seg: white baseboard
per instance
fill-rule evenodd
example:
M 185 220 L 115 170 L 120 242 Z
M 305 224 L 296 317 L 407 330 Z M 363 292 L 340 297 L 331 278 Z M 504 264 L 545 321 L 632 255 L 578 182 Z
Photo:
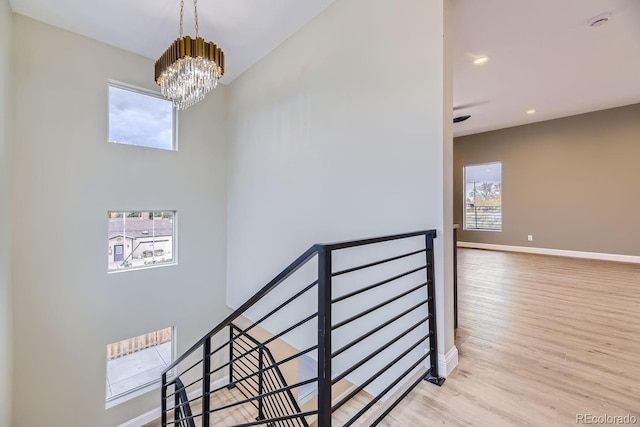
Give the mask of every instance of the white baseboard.
M 446 354 L 438 353 L 438 372 L 439 376 L 444 378 L 448 377 L 458 364 L 458 348 L 454 345 Z M 429 370 L 430 366 L 430 356 L 425 359 L 424 363 L 424 367 Z M 425 348 L 425 352 L 427 351 Z
M 438 365 L 439 375 L 443 377 L 448 377 L 458 364 L 458 348 L 454 345 L 445 355 L 438 353 Z
M 155 421 L 161 417 L 161 408 L 158 407 L 135 418 L 118 425 L 117 427 L 141 427 L 146 424 Z M 229 380 L 227 376 L 218 380 L 211 382 L 211 390 L 221 387 L 228 384 Z M 187 394 L 189 400 L 190 400 L 201 396 L 202 392 L 201 390 L 195 390 Z M 173 400 L 168 401 L 168 409 L 173 408 Z
M 589 259 L 609 261 L 629 263 L 640 264 L 640 256 L 636 256 L 616 254 L 589 252 L 566 250 L 530 247 L 515 246 L 492 244 L 458 241 L 458 247 L 465 248 L 471 248 L 492 250 L 499 251 L 516 252 L 556 256 Z

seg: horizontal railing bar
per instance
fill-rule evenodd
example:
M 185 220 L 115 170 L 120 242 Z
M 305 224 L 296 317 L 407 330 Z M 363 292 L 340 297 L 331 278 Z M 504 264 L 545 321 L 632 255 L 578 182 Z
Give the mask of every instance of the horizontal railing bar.
M 263 343 L 262 344 L 266 349 L 266 345 L 283 336 L 305 323 L 314 318 L 317 317 L 318 313 L 316 313 L 299 322 L 295 325 L 279 333 Z M 224 364 L 217 368 L 211 372 L 212 374 L 230 365 L 231 363 L 236 361 L 245 356 L 249 353 L 256 350 L 251 350 L 250 352 L 246 352 L 240 355 L 231 361 Z
M 436 236 L 436 230 L 426 230 L 422 231 L 419 231 L 408 233 L 384 236 L 382 237 L 373 238 L 342 242 L 320 245 L 325 247 L 330 251 L 343 249 L 352 247 L 356 247 L 378 243 L 409 238 L 411 237 L 431 235 L 435 238 Z
M 259 359 L 259 357 L 255 357 L 255 360 L 250 359 L 246 356 L 233 363 L 237 363 L 237 364 L 246 366 L 250 369 L 258 369 Z
M 199 360 L 193 364 L 188 368 L 180 372 L 180 374 L 175 376 L 179 377 L 185 374 L 203 362 L 203 359 L 201 359 Z
M 332 277 L 334 277 L 368 268 L 407 257 L 421 253 L 425 252 L 427 249 L 421 249 L 412 252 L 397 256 L 373 262 L 359 266 L 347 269 L 332 273 Z
M 332 381 L 332 385 L 334 385 L 341 380 L 368 362 L 379 354 L 386 349 L 390 347 L 415 329 L 422 324 L 428 321 L 429 315 L 414 324 L 399 334 L 394 338 L 381 346 L 361 360 L 340 374 L 335 377 Z
M 221 332 L 225 328 L 259 301 L 266 295 L 282 282 L 298 270 L 312 258 L 316 255 L 320 247 L 324 247 L 330 251 L 390 241 L 425 235 L 431 235 L 434 239 L 436 236 L 436 230 L 426 230 L 409 233 L 390 235 L 381 237 L 334 243 L 321 245 L 317 243 L 308 249 L 255 294 L 208 333 L 194 344 L 163 371 L 162 374 L 167 373 L 203 345 L 206 340 Z
M 367 404 L 353 417 L 343 426 L 347 427 L 353 424 L 356 420 L 370 409 L 374 405 L 386 394 L 396 386 L 402 379 L 408 375 L 421 363 L 429 356 L 429 352 L 419 358 L 412 366 L 403 373 L 386 388 L 379 394 L 375 397 Z
M 310 284 L 306 287 L 284 302 L 277 307 L 273 310 L 248 327 L 242 330 L 242 332 L 246 333 L 278 311 L 280 310 L 301 296 L 315 286 L 319 282 L 316 280 Z
M 420 384 L 425 381 L 425 376 L 420 376 L 417 380 L 410 385 L 396 400 L 386 407 L 385 411 L 372 423 L 370 427 L 374 427 L 378 425 L 390 412 Z
M 290 390 L 310 383 L 317 382 L 318 378 L 317 377 L 311 379 L 300 382 L 293 385 L 288 386 L 281 388 L 277 390 L 267 392 L 248 399 L 243 401 L 237 402 L 232 404 L 217 408 L 213 410 L 209 411 L 211 413 L 226 409 L 243 404 L 248 403 L 251 401 L 280 393 L 286 392 L 286 390 Z
M 257 360 L 259 360 L 259 355 L 260 349 L 255 347 L 250 347 L 250 344 L 239 340 L 234 343 L 238 346 L 237 347 L 246 352 L 239 356 L 238 360 L 243 359 L 245 359 L 250 356 Z
M 294 355 L 288 357 L 278 362 L 275 362 L 262 370 L 264 372 L 275 368 L 285 364 L 297 358 L 302 355 L 306 354 L 317 349 L 318 345 L 315 345 Z M 213 391 L 212 392 L 218 391 L 228 387 L 228 386 L 233 385 L 241 381 L 246 378 L 243 378 L 236 380 Z M 253 372 L 250 376 L 260 375 L 260 372 Z
M 258 350 L 257 349 L 253 349 L 244 353 L 243 353 L 229 361 L 219 366 L 210 372 L 210 374 L 213 374 L 231 365 L 231 364 L 236 362 L 254 352 Z
M 201 414 L 197 414 L 189 416 L 188 416 L 184 418 L 175 419 L 167 422 L 167 424 L 171 424 L 176 425 L 176 423 L 180 423 L 184 421 L 192 420 L 198 417 L 200 417 L 203 415 Z
M 401 278 L 405 277 L 422 270 L 426 270 L 427 264 L 419 267 L 397 275 L 379 282 L 373 284 L 359 289 L 336 298 L 332 300 L 332 304 L 345 300 L 359 294 L 389 283 Z
M 396 296 L 381 303 L 366 310 L 347 319 L 332 326 L 332 331 L 337 329 L 360 318 L 389 304 L 393 302 L 422 288 L 427 286 L 428 282 L 421 283 L 422 284 L 408 290 Z
M 362 335 L 348 344 L 347 344 L 332 354 L 332 359 L 338 356 L 355 345 L 361 342 L 367 338 L 408 314 L 428 302 L 428 299 L 426 299 L 421 302 L 408 309 L 389 320 L 372 330 Z
M 234 341 L 241 339 L 245 339 L 250 341 L 257 347 L 255 348 L 259 347 L 263 344 L 250 335 L 246 333 L 240 328 L 233 323 L 229 325 L 232 329 L 232 331 L 238 331 L 239 333 L 232 332 L 232 334 Z
M 251 350 L 244 353 L 243 353 L 227 362 L 224 363 L 211 371 L 210 374 L 214 374 L 229 366 L 233 363 L 239 362 L 241 359 L 245 358 L 252 353 L 256 351 L 257 350 Z
M 293 396 L 285 392 L 286 394 L 284 397 L 282 392 L 274 396 L 269 396 L 263 399 L 263 401 L 269 402 L 273 401 L 280 410 L 281 414 L 275 412 L 273 417 L 281 415 L 283 416 L 288 413 L 295 412 L 300 412 L 299 409 L 297 411 L 292 405 L 292 400 L 290 402 L 289 397 L 293 399 Z M 265 375 L 267 385 L 267 389 L 272 390 L 282 387 L 286 385 L 286 383 L 280 384 L 277 383 L 277 378 L 273 378 L 273 375 Z M 291 425 L 291 421 L 286 421 L 287 425 Z M 290 389 L 288 392 L 290 393 Z
M 226 342 L 211 352 L 210 351 L 209 356 L 212 356 L 229 345 L 231 341 L 229 340 L 226 341 Z
M 315 350 L 319 347 L 316 345 L 313 346 L 308 348 L 294 355 L 288 357 L 278 362 L 277 362 L 270 366 L 270 368 L 273 367 L 282 365 L 300 356 Z
M 237 389 L 245 398 L 249 399 L 249 395 L 243 391 L 242 387 L 237 387 Z M 257 409 L 259 409 L 259 405 L 258 402 L 251 402 L 249 403 Z M 248 393 L 248 390 L 247 391 Z
M 266 413 L 266 418 L 275 418 L 281 416 L 286 416 L 289 412 L 285 412 L 285 409 L 283 409 L 281 404 L 283 399 L 281 395 L 277 395 L 279 396 L 275 398 L 273 397 L 268 397 L 263 399 L 266 403 L 272 410 L 271 414 Z M 287 421 L 285 425 L 291 425 L 291 421 Z
M 239 382 L 235 385 L 241 385 L 247 387 L 247 385 L 251 386 L 253 390 L 254 390 L 256 394 L 259 394 L 258 384 L 257 382 L 243 381 L 244 382 Z M 248 376 L 249 372 L 242 367 L 242 366 L 238 365 L 233 367 L 236 368 L 240 371 L 245 375 Z
M 202 398 L 202 396 L 201 395 L 186 401 L 178 405 L 174 405 L 171 409 L 176 408 L 178 408 L 196 401 L 197 400 Z M 173 396 L 183 390 L 201 380 L 202 379 L 199 379 L 187 386 L 186 386 L 173 391 L 175 392 L 164 398 L 167 399 Z M 168 383 L 166 384 L 168 385 L 175 384 L 175 380 Z
M 206 340 L 219 333 L 237 318 L 244 313 L 282 282 L 294 273 L 316 255 L 318 250 L 318 245 L 314 245 L 308 249 L 266 285 L 213 329 L 193 345 L 181 356 L 168 366 L 161 374 L 167 373 L 177 365 L 183 361 L 200 347 L 203 345 Z
M 224 363 L 211 371 L 210 374 L 214 374 L 225 368 L 229 366 L 234 362 L 238 360 L 241 357 L 236 357 L 238 358 L 233 359 L 230 361 Z
M 296 414 L 281 417 L 262 420 L 258 420 L 253 422 L 241 424 L 234 425 L 233 427 L 246 427 L 255 426 L 263 424 L 268 424 L 289 419 L 300 418 L 308 416 L 317 415 L 317 410 L 313 411 L 309 411 Z
M 353 390 L 345 397 L 332 407 L 332 413 L 338 409 L 380 376 L 390 368 L 402 359 L 422 343 L 430 337 L 430 334 L 427 334 L 419 340 L 397 357 L 380 370 L 375 373 L 374 375 L 358 386 Z M 431 352 L 426 352 L 425 357 Z
M 203 378 L 201 377 L 199 378 L 198 378 L 192 382 L 185 386 L 175 389 L 174 392 L 166 396 L 165 399 L 168 399 L 176 394 L 176 393 L 181 391 L 184 390 L 186 391 L 187 388 L 190 387 L 203 380 Z M 175 383 L 175 381 L 172 381 L 172 383 Z
M 283 336 L 307 322 L 313 319 L 318 316 L 318 315 L 317 311 L 316 313 L 306 318 L 292 326 L 286 329 L 280 333 L 267 340 L 262 344 L 265 345 L 265 346 L 270 343 Z
M 296 412 L 300 412 L 301 409 L 298 403 L 291 390 L 288 390 L 287 393 L 289 398 L 288 401 L 290 407 Z M 266 356 L 271 365 L 275 364 L 275 359 L 273 355 L 268 347 L 264 347 Z M 279 378 L 280 384 L 285 385 L 287 384 L 283 374 L 280 369 L 276 369 L 274 372 L 277 377 Z M 303 425 L 307 426 L 306 421 Z
M 270 401 L 272 400 L 266 399 L 265 400 L 263 404 L 263 413 L 270 418 L 278 415 L 278 410 L 274 407 L 273 402 Z
M 198 400 L 202 399 L 202 395 L 196 397 L 183 402 L 177 405 L 174 404 L 174 405 L 171 409 L 179 408 L 184 406 L 186 405 L 190 405 L 190 404 L 195 402 Z
M 255 369 L 259 369 L 258 365 L 256 364 L 251 363 L 252 366 L 246 363 L 237 363 L 237 366 L 240 367 L 244 367 L 251 372 L 254 372 Z M 258 383 L 258 381 L 256 378 L 253 382 Z M 235 369 L 235 365 L 234 363 L 234 367 Z

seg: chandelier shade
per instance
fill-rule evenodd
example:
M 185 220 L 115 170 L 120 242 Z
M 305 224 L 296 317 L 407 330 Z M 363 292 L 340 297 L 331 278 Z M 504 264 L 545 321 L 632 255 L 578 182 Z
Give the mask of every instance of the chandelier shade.
M 180 38 L 176 39 L 155 63 L 155 81 L 160 87 L 162 95 L 173 101 L 174 107 L 179 110 L 183 110 L 203 99 L 206 94 L 217 86 L 218 80 L 224 75 L 224 53 L 215 43 L 206 41 L 198 35 L 197 6 L 197 0 L 195 0 L 196 12 L 196 37 L 182 36 L 183 0 L 181 4 L 180 31 Z

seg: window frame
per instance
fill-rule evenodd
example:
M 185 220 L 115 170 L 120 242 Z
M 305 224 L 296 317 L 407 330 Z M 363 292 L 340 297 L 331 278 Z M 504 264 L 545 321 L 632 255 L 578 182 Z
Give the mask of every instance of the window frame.
M 503 163 L 500 159 L 496 161 L 494 161 L 479 163 L 472 163 L 463 165 L 463 177 L 462 184 L 463 188 L 462 207 L 462 229 L 465 231 L 494 232 L 503 232 L 503 204 L 502 200 L 503 188 L 503 178 L 502 167 Z M 467 167 L 481 166 L 484 167 L 490 165 L 497 165 L 500 164 L 500 195 L 501 199 L 500 206 L 500 229 L 486 228 L 469 228 L 467 225 L 467 204 L 466 200 L 467 196 L 467 190 L 466 186 L 467 182 Z
M 107 82 L 107 122 L 107 142 L 111 144 L 144 148 L 173 152 L 178 152 L 178 128 L 179 115 L 177 110 L 169 99 L 163 96 L 160 92 L 126 83 L 110 79 Z M 110 117 L 111 113 L 110 106 L 110 101 L 109 88 L 111 87 L 136 93 L 140 95 L 144 95 L 158 98 L 171 103 L 172 119 L 172 148 L 168 149 L 148 146 L 111 141 L 110 135 L 111 121 Z
M 135 398 L 156 390 L 162 386 L 160 376 L 159 376 L 151 381 L 133 388 L 128 391 L 109 397 L 105 393 L 105 409 L 111 408 Z M 170 328 L 171 330 L 171 359 L 169 365 L 175 361 L 177 357 L 177 339 L 176 326 L 169 326 L 171 327 L 156 329 L 158 330 L 149 332 L 150 333 L 155 332 Z M 107 358 L 105 365 L 105 389 L 108 381 L 107 368 L 109 359 Z M 167 372 L 167 378 L 172 378 L 176 369 L 174 368 Z M 128 339 L 117 341 L 115 342 L 125 341 L 143 336 L 149 333 L 135 336 Z M 113 343 L 107 345 L 107 347 Z
M 106 232 L 108 250 L 107 253 L 107 274 L 121 273 L 163 267 L 174 266 L 178 264 L 178 210 L 166 209 L 164 210 L 107 210 L 107 216 Z M 109 222 L 113 213 L 125 215 L 134 212 L 146 212 L 150 213 L 157 212 L 172 212 L 172 224 L 173 228 L 171 238 L 171 255 L 172 257 L 170 262 L 152 263 L 146 263 L 143 265 L 133 266 L 121 268 L 109 268 L 113 260 L 114 263 L 115 247 L 120 245 L 120 241 L 111 242 Z M 146 240 L 139 244 L 149 244 L 148 239 L 153 239 L 154 252 L 162 248 L 155 248 L 155 243 L 158 241 L 164 244 L 167 240 L 165 236 L 150 236 L 138 239 Z M 126 245 L 128 239 L 131 239 L 132 246 L 134 238 L 126 236 L 126 231 L 121 245 Z M 130 256 L 133 261 L 134 255 L 136 248 L 132 247 Z M 123 247 L 123 256 L 125 260 L 128 258 L 126 249 Z M 142 257 L 146 262 L 148 257 Z M 141 251 L 146 252 L 144 247 Z M 154 254 L 154 256 L 163 256 Z

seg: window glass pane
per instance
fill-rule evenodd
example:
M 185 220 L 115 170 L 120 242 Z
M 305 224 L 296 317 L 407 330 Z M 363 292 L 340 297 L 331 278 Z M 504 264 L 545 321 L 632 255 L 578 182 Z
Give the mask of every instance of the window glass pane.
M 125 340 L 109 344 L 107 348 L 107 373 L 106 396 L 107 401 L 139 389 L 159 381 L 162 373 L 173 361 L 173 328 L 169 327 Z
M 109 211 L 108 216 L 108 271 L 113 271 L 170 264 L 175 264 L 175 211 Z
M 469 230 L 483 230 L 502 231 L 502 199 L 501 162 L 464 166 L 464 173 L 465 180 L 464 187 L 465 197 L 464 204 L 464 229 Z
M 174 112 L 171 101 L 160 97 L 116 86 L 109 85 L 109 142 L 170 150 L 174 150 Z

